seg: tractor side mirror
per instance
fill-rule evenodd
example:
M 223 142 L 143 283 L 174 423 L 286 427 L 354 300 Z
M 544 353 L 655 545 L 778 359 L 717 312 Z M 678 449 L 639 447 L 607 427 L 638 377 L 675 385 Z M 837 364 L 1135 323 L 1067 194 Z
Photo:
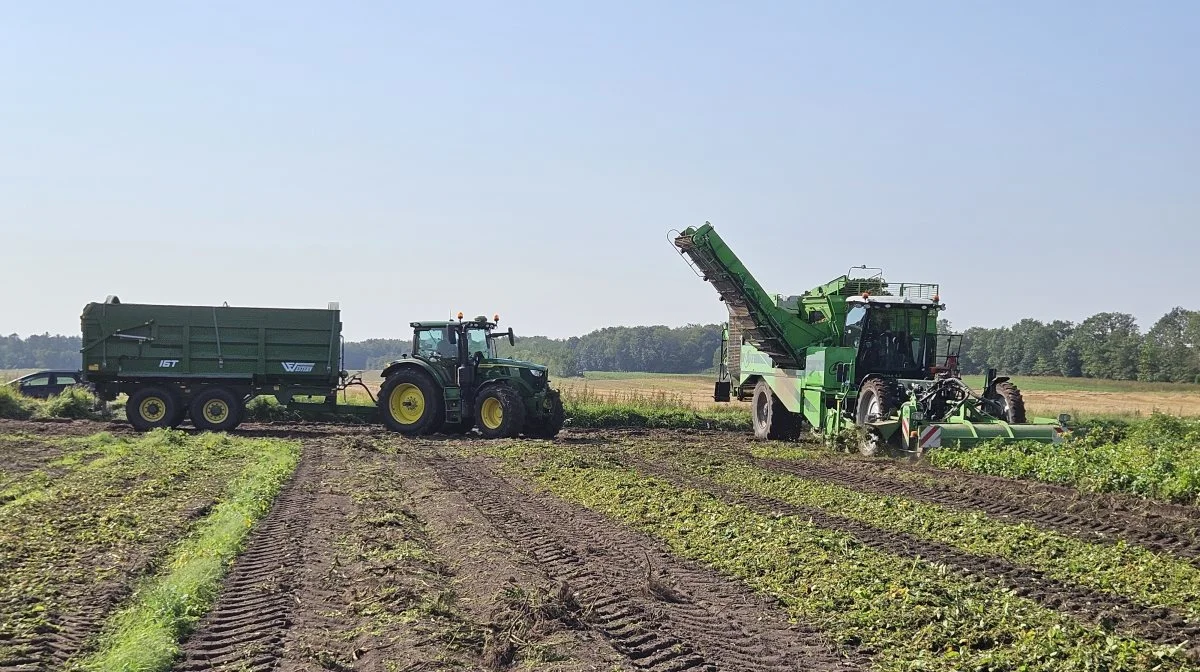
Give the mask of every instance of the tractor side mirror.
M 515 346 L 515 338 L 514 333 L 512 328 L 510 327 L 507 332 L 507 335 L 510 346 Z

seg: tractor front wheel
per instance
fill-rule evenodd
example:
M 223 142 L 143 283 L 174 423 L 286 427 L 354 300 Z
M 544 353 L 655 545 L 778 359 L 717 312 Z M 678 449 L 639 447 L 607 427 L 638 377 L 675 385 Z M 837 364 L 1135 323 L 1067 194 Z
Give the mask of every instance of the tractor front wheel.
M 442 406 L 442 397 L 436 384 L 423 372 L 411 369 L 403 369 L 390 376 L 381 386 L 378 403 L 384 424 L 388 429 L 410 436 L 430 433 L 439 429 Z
M 475 400 L 474 408 L 476 425 L 484 438 L 507 438 L 517 436 L 524 425 L 525 417 L 525 408 L 520 395 L 514 390 L 506 385 L 491 385 L 480 391 Z
M 524 434 L 531 438 L 550 439 L 555 437 L 561 430 L 565 422 L 565 412 L 560 393 L 556 390 L 550 389 L 544 401 L 541 417 L 528 423 L 524 430 Z
M 868 423 L 888 419 L 899 411 L 904 396 L 903 388 L 896 380 L 888 378 L 875 378 L 864 383 L 859 390 L 856 423 L 860 429 L 859 452 L 865 456 L 877 456 L 888 452 L 888 445 Z

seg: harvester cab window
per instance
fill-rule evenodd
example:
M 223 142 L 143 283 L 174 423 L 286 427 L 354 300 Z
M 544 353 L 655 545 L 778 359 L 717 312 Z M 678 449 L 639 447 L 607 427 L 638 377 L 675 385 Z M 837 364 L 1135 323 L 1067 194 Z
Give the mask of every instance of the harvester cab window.
M 852 308 L 848 311 L 846 321 L 846 328 L 844 332 L 844 346 L 849 347 L 858 348 L 861 340 L 863 329 L 867 315 L 867 310 L 865 306 L 858 305 Z

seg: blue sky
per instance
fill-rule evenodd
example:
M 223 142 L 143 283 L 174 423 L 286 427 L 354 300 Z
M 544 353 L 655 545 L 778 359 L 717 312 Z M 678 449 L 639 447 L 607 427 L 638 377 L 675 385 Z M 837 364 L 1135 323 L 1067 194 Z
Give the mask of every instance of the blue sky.
M 1200 309 L 1193 292 L 1200 227 L 1200 9 L 1196 3 L 519 3 L 63 3 L 13 3 L 0 26 L 0 255 L 10 283 L 0 333 L 76 332 L 82 304 L 116 293 L 126 302 L 315 306 L 340 300 L 348 339 L 405 335 L 410 320 L 495 311 L 519 332 L 566 336 L 613 324 L 714 322 L 725 315 L 714 290 L 691 274 L 666 241 L 666 230 L 712 221 L 767 288 L 795 294 L 861 264 L 880 266 L 895 280 L 939 282 L 955 326 L 1000 326 L 1024 317 L 1080 319 L 1103 310 L 1131 312 L 1145 328 L 1175 304 Z

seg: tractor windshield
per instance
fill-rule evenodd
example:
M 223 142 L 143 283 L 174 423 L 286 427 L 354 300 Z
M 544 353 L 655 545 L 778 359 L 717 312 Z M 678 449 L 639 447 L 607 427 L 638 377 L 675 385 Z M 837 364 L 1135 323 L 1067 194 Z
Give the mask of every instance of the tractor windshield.
M 467 354 L 468 358 L 474 357 L 476 353 L 482 353 L 483 357 L 491 359 L 496 358 L 495 345 L 493 339 L 488 339 L 488 331 L 483 328 L 467 328 L 465 332 L 467 344 Z
M 857 306 L 848 313 L 846 336 L 848 346 L 857 346 L 859 350 L 856 371 L 860 377 L 872 373 L 882 373 L 901 377 L 924 378 L 933 354 L 931 350 L 936 346 L 929 332 L 931 312 L 917 308 L 893 308 Z

